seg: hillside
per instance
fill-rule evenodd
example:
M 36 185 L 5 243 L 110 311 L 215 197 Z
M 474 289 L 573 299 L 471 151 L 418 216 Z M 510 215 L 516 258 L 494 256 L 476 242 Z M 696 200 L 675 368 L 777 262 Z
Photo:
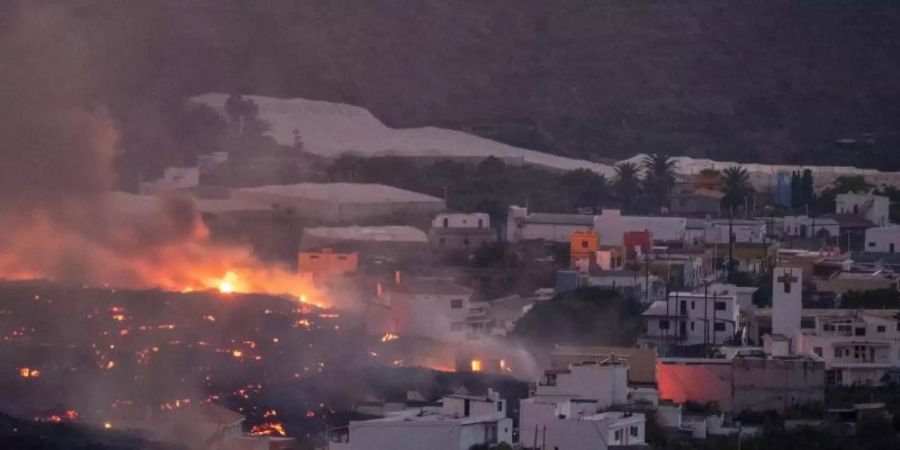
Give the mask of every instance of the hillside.
M 449 0 L 326 2 L 207 0 L 146 3 L 81 0 L 75 9 L 79 27 L 98 54 L 91 69 L 99 87 L 118 107 L 142 118 L 152 108 L 137 106 L 176 93 L 183 95 L 231 91 L 342 102 L 364 107 L 393 127 L 434 125 L 462 129 L 523 147 L 586 158 L 621 158 L 650 149 L 684 155 L 749 161 L 860 165 L 895 171 L 900 165 L 900 84 L 900 2 L 802 2 L 771 0 L 748 2 L 671 1 L 499 0 L 488 2 Z

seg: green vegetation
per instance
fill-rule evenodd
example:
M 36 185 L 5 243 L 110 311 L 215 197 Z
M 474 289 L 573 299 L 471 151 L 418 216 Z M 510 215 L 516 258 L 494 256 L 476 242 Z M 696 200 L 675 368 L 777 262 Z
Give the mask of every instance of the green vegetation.
M 551 300 L 537 304 L 518 322 L 510 334 L 510 338 L 522 342 L 535 354 L 543 354 L 556 345 L 600 345 L 633 346 L 641 330 L 641 305 L 632 299 L 626 299 L 613 292 L 596 288 L 582 288 L 558 296 Z
M 612 204 L 614 200 L 605 177 L 587 170 L 579 170 L 560 174 L 532 167 L 509 165 L 492 156 L 476 165 L 445 161 L 423 164 L 417 164 L 409 159 L 392 157 L 375 157 L 367 158 L 351 155 L 345 155 L 336 159 L 327 170 L 327 176 L 330 181 L 381 183 L 445 198 L 450 209 L 461 211 L 479 211 L 489 213 L 494 221 L 505 219 L 507 206 L 512 205 L 528 205 L 533 211 L 563 213 L 572 213 L 579 207 L 593 207 Z
M 748 171 L 744 168 L 740 166 L 734 166 L 725 169 L 722 174 L 722 185 L 725 196 L 722 200 L 723 210 L 730 211 L 734 211 L 736 208 L 744 206 L 746 198 L 753 193 L 753 188 L 750 183 Z
M 644 170 L 644 188 L 645 192 L 654 203 L 657 208 L 656 211 L 660 211 L 663 207 L 668 206 L 670 190 L 674 184 L 675 178 L 674 174 L 675 166 L 675 162 L 668 154 L 660 153 L 651 153 L 645 157 L 642 163 L 642 167 Z

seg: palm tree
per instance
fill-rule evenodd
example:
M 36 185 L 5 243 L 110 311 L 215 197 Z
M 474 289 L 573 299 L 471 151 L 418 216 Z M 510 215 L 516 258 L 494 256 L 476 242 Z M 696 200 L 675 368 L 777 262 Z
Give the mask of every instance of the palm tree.
M 731 166 L 722 171 L 722 182 L 723 190 L 725 195 L 722 200 L 723 207 L 728 211 L 732 211 L 738 206 L 745 202 L 748 195 L 752 194 L 753 190 L 749 180 L 749 174 L 747 170 L 740 166 Z
M 631 212 L 631 208 L 635 197 L 639 196 L 640 192 L 640 184 L 639 169 L 637 165 L 631 162 L 623 162 L 615 167 L 616 177 L 613 184 L 614 190 L 622 206 L 623 212 Z
M 669 192 L 675 181 L 675 160 L 671 158 L 668 154 L 660 153 L 653 153 L 646 155 L 641 165 L 645 172 L 644 182 L 645 188 L 652 197 L 660 211 L 668 202 L 669 198 Z

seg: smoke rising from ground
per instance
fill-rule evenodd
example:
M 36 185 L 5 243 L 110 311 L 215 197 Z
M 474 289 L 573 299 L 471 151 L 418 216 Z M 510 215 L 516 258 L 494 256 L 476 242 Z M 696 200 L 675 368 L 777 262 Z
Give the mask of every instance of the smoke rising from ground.
M 7 23 L 0 35 L 0 121 L 0 278 L 44 278 L 93 284 L 107 284 L 131 287 L 160 287 L 179 290 L 215 288 L 226 275 L 235 279 L 229 290 L 303 294 L 303 288 L 289 271 L 260 264 L 247 248 L 214 246 L 191 201 L 183 198 L 164 198 L 151 202 L 124 195 L 109 195 L 116 182 L 114 164 L 120 142 L 116 124 L 102 102 L 103 84 L 116 76 L 107 72 L 129 61 L 115 59 L 116 54 L 86 43 L 90 31 L 74 10 L 63 5 L 38 5 L 23 2 L 8 8 Z

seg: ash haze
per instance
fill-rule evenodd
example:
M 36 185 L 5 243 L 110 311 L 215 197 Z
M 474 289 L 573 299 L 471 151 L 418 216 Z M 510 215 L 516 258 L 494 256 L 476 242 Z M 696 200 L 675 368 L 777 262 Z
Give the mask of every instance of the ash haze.
M 900 448 L 900 177 L 898 103 L 900 8 L 890 2 L 804 3 L 770 0 L 751 2 L 442 0 L 292 1 L 191 0 L 34 2 L 0 1 L 0 448 L 396 450 L 559 450 L 777 448 L 829 450 Z

